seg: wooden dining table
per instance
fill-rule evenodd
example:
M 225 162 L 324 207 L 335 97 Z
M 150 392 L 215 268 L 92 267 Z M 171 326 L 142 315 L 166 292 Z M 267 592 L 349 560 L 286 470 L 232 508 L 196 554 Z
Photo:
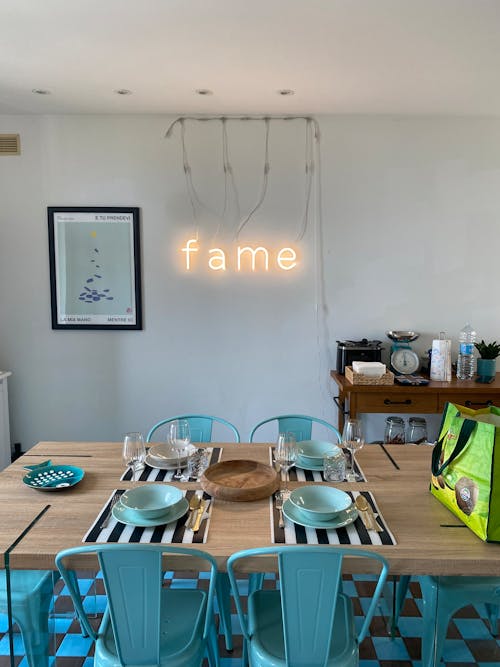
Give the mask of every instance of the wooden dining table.
M 0 560 L 3 568 L 7 559 L 10 569 L 54 569 L 54 557 L 60 550 L 81 545 L 84 536 L 114 489 L 127 489 L 138 483 L 119 481 L 124 472 L 121 456 L 121 442 L 41 442 L 0 473 L 0 503 L 3 510 L 0 531 L 0 549 L 5 557 Z M 356 456 L 366 478 L 366 482 L 334 483 L 339 489 L 360 491 L 367 490 L 372 493 L 382 516 L 397 543 L 393 545 L 368 545 L 361 548 L 380 552 L 389 562 L 391 574 L 478 575 L 500 575 L 500 544 L 485 543 L 478 538 L 429 493 L 431 447 L 423 445 L 388 445 L 368 444 Z M 211 553 L 216 559 L 221 570 L 225 569 L 227 559 L 233 552 L 243 549 L 271 545 L 270 502 L 268 498 L 249 502 L 229 502 L 214 497 L 212 503 L 210 525 L 205 543 L 197 546 Z M 49 458 L 53 464 L 77 465 L 85 471 L 84 479 L 73 487 L 49 491 L 36 490 L 23 484 L 24 466 L 37 464 Z M 221 461 L 241 459 L 270 463 L 270 443 L 211 443 L 222 448 Z M 366 566 L 354 558 L 348 560 L 347 568 L 352 572 L 366 571 Z M 248 563 L 249 570 L 262 571 L 264 566 L 261 560 Z M 188 489 L 200 488 L 198 483 L 172 482 L 177 486 Z M 308 482 L 289 482 L 292 488 Z M 75 567 L 87 565 L 75 562 Z

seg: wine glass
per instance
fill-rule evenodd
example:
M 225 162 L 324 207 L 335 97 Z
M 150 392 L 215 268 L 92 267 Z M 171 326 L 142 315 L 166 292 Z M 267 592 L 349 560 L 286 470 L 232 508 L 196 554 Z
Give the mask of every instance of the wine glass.
M 349 450 L 350 454 L 350 466 L 346 473 L 346 478 L 349 482 L 362 480 L 362 476 L 355 472 L 354 468 L 355 458 L 355 452 L 359 451 L 364 445 L 364 438 L 360 420 L 350 418 L 345 423 L 342 436 L 342 443 L 345 448 Z
M 122 456 L 124 463 L 132 470 L 132 481 L 136 481 L 136 474 L 144 468 L 144 463 L 146 455 L 146 451 L 143 437 L 141 433 L 137 432 L 132 432 L 125 434 L 123 445 Z
M 177 457 L 177 469 L 173 479 L 180 480 L 182 477 L 182 471 L 181 460 L 187 456 L 189 447 L 191 440 L 189 424 L 187 420 L 183 419 L 171 421 L 169 426 L 168 437 L 168 441 L 172 449 L 175 453 Z
M 281 472 L 285 474 L 284 485 L 281 491 L 282 497 L 286 499 L 290 493 L 289 489 L 287 487 L 289 479 L 288 477 L 288 473 L 291 467 L 295 465 L 298 453 L 295 435 L 290 432 L 285 433 L 280 433 L 278 436 L 275 452 L 275 462 L 279 467 Z

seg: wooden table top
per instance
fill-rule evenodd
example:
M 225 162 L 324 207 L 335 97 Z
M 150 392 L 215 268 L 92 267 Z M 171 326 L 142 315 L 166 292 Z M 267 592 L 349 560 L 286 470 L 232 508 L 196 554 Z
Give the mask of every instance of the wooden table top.
M 114 488 L 130 488 L 134 483 L 118 481 L 124 470 L 121 460 L 121 443 L 69 442 L 44 442 L 37 445 L 0 474 L 0 501 L 3 512 L 0 530 L 0 550 L 3 554 L 10 548 L 10 567 L 24 569 L 53 569 L 56 553 L 62 549 L 82 545 L 82 538 Z M 500 544 L 486 544 L 478 538 L 429 493 L 431 447 L 426 446 L 370 444 L 356 456 L 367 478 L 367 483 L 350 483 L 336 484 L 339 488 L 371 491 L 389 528 L 397 540 L 396 546 L 361 547 L 378 551 L 389 560 L 391 574 L 480 575 L 500 575 Z M 237 550 L 271 545 L 268 499 L 244 503 L 228 502 L 214 499 L 208 541 L 201 547 L 215 556 L 222 570 L 228 556 Z M 76 487 L 52 492 L 33 490 L 22 483 L 23 465 L 33 465 L 48 458 L 55 464 L 67 464 L 79 466 L 85 470 L 85 478 Z M 223 448 L 222 460 L 248 459 L 269 463 L 269 444 L 216 444 Z M 41 512 L 45 512 L 13 549 L 14 541 Z M 176 483 L 178 487 L 198 488 L 196 484 Z M 352 571 L 357 571 L 356 559 L 350 559 Z M 261 561 L 255 569 L 262 571 L 263 565 Z

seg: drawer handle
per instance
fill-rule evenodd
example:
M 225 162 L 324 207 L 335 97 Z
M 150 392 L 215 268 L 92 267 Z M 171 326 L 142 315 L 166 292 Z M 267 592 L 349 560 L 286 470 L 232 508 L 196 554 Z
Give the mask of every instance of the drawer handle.
M 384 400 L 384 404 L 387 405 L 409 405 L 413 404 L 411 399 L 406 399 L 402 401 L 393 401 L 387 398 L 385 399 Z
M 465 405 L 466 407 L 479 406 L 483 406 L 488 407 L 493 405 L 493 401 L 492 400 L 488 400 L 483 402 L 475 402 L 468 400 L 465 401 Z

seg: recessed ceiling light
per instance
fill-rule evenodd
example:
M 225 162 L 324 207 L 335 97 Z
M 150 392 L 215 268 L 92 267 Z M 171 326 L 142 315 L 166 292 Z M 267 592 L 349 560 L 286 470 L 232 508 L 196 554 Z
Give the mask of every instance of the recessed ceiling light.
M 118 89 L 114 90 L 114 92 L 115 94 L 124 96 L 133 94 L 132 93 L 132 91 L 128 89 Z
M 295 94 L 295 91 L 290 89 L 281 89 L 277 91 L 278 94 L 282 96 L 290 96 Z
M 32 93 L 40 95 L 50 95 L 51 93 L 51 91 L 46 89 L 42 89 L 34 88 L 36 89 L 32 89 Z
M 196 94 L 203 96 L 208 96 L 213 95 L 213 91 L 212 91 L 208 89 L 197 89 L 195 90 Z

